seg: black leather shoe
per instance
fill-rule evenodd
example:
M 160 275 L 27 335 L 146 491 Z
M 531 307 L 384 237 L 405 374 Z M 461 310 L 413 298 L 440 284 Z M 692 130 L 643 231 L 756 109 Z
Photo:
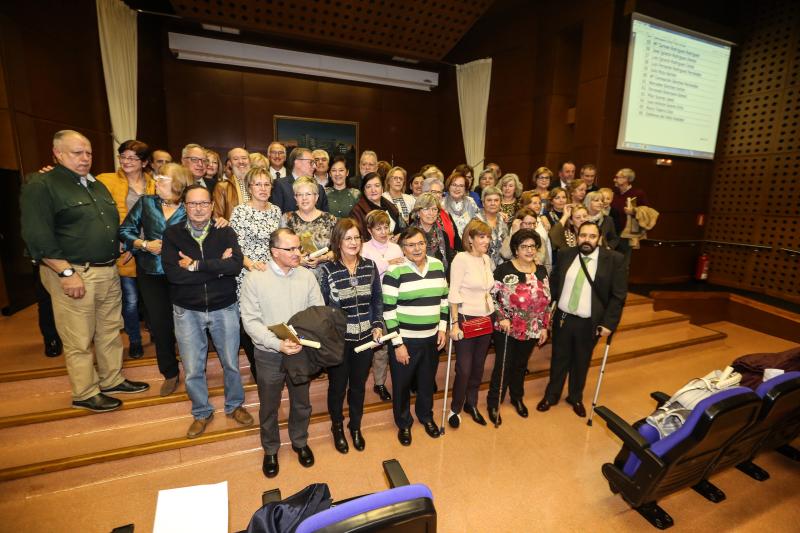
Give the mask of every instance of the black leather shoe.
M 314 456 L 312 451 L 309 446 L 305 446 L 301 448 L 297 448 L 294 446 L 291 448 L 297 453 L 299 462 L 302 466 L 307 468 L 313 466 L 314 462 Z
M 425 430 L 428 435 L 432 438 L 438 438 L 440 435 L 440 430 L 433 421 L 428 421 L 423 424 Z
M 584 406 L 582 402 L 578 401 L 579 402 L 572 402 L 568 401 L 572 406 L 574 413 L 579 417 L 586 417 L 586 411 Z
M 476 407 L 465 403 L 463 411 L 471 415 L 472 419 L 477 423 L 484 426 L 488 424 L 482 415 L 477 409 Z
M 545 412 L 549 410 L 551 406 L 551 405 L 546 398 L 543 398 L 537 405 L 536 407 L 537 411 L 541 412 Z
M 457 413 L 453 413 L 451 410 L 449 417 L 448 418 L 448 424 L 449 424 L 451 428 L 458 428 L 460 425 L 460 417 Z
M 344 433 L 343 422 L 333 423 L 331 427 L 331 432 L 333 436 L 334 444 L 337 451 L 343 454 L 347 454 L 349 450 L 349 446 Z
M 55 338 L 45 342 L 44 354 L 48 357 L 57 357 L 63 353 L 63 346 L 62 342 L 59 338 Z
M 354 448 L 358 451 L 363 451 L 365 448 L 365 441 L 362 433 L 360 429 L 351 429 L 350 432 L 351 438 L 353 442 Z
M 398 430 L 398 439 L 402 446 L 410 446 L 412 441 L 412 437 L 410 428 L 407 428 Z
M 262 465 L 262 471 L 267 478 L 273 478 L 277 476 L 279 472 L 279 465 L 278 458 L 277 454 L 265 454 Z
M 99 393 L 85 400 L 72 402 L 72 407 L 77 408 L 84 409 L 95 412 L 106 412 L 118 409 L 122 406 L 122 401 L 119 400 L 106 395 L 102 393 Z
M 527 408 L 521 399 L 519 400 L 512 400 L 511 403 L 515 407 L 516 411 L 521 417 L 526 418 L 529 416 L 529 412 Z
M 126 379 L 116 386 L 108 389 L 101 389 L 102 392 L 106 394 L 134 394 L 146 391 L 150 388 L 149 384 L 142 382 L 130 381 Z
M 494 425 L 498 426 L 502 424 L 502 419 L 497 408 L 493 407 L 488 407 L 488 415 L 489 419 Z
M 143 354 L 143 347 L 141 343 L 131 343 L 129 347 L 129 357 L 133 359 L 138 359 L 142 358 Z
M 374 392 L 379 395 L 380 399 L 385 402 L 391 401 L 392 399 L 391 395 L 385 385 L 376 385 L 372 388 Z

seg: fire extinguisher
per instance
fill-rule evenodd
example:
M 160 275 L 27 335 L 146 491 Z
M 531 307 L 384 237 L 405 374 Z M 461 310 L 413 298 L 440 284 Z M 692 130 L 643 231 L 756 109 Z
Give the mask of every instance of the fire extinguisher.
M 695 275 L 695 279 L 699 281 L 703 281 L 708 279 L 708 275 L 710 264 L 710 257 L 706 253 L 702 253 L 697 260 Z

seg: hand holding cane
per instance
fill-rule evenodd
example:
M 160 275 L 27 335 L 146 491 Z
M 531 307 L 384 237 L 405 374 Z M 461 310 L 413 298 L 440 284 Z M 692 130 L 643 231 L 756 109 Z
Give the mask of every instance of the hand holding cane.
M 587 421 L 587 426 L 592 426 L 593 414 L 594 414 L 598 399 L 601 385 L 610 348 L 613 332 L 606 337 L 606 344 L 596 387 L 593 399 L 589 417 Z

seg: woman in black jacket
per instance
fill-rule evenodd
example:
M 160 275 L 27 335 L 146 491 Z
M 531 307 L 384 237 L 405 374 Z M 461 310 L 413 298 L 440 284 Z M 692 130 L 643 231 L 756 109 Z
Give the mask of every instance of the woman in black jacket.
M 382 179 L 379 174 L 373 172 L 364 175 L 361 185 L 361 196 L 349 215 L 358 222 L 361 236 L 363 241 L 369 240 L 370 235 L 367 230 L 366 217 L 369 212 L 375 210 L 380 210 L 385 211 L 389 214 L 390 220 L 390 225 L 389 230 L 394 235 L 399 235 L 405 229 L 406 225 L 399 211 L 392 201 L 382 196 L 383 192 L 383 188 Z M 393 237 L 393 242 L 397 239 Z

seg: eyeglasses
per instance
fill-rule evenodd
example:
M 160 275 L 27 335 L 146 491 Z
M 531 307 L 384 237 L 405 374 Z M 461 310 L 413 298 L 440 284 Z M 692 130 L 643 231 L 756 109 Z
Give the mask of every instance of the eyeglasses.
M 403 243 L 402 247 L 411 248 L 421 248 L 426 246 L 426 242 L 424 241 L 418 241 L 420 242 L 408 243 Z
M 444 191 L 438 190 L 430 190 L 429 192 L 434 195 L 438 196 L 442 196 L 443 192 Z
M 343 240 L 345 242 L 359 242 L 362 240 L 360 236 L 346 236 L 348 237 L 344 237 Z
M 292 247 L 288 247 L 284 248 L 284 247 L 273 246 L 274 249 L 282 250 L 288 252 L 292 253 L 295 252 L 301 252 L 302 248 L 299 246 Z
M 269 155 L 277 156 L 278 155 L 284 155 L 287 153 L 284 151 L 268 151 Z
M 187 207 L 195 209 L 201 208 L 199 209 L 205 209 L 211 206 L 212 202 L 210 201 L 195 201 L 191 202 L 185 202 L 186 207 Z
M 295 198 L 306 198 L 313 197 L 318 195 L 318 193 L 311 193 L 308 192 L 304 193 L 295 193 Z
M 308 161 L 313 165 L 315 164 L 315 160 L 310 158 L 298 158 L 294 160 L 297 161 Z
M 207 159 L 196 157 L 185 157 L 187 158 L 183 158 L 188 161 L 192 164 L 199 164 L 197 163 L 207 164 L 209 160 Z
M 141 161 L 139 157 L 135 156 L 130 156 L 118 155 L 117 157 L 119 161 L 124 162 L 132 162 Z
M 535 251 L 538 247 L 534 244 L 521 244 L 517 247 L 521 250 L 531 251 Z
M 438 212 L 438 207 L 436 206 L 431 206 L 429 207 L 421 208 L 418 210 L 423 211 L 429 213 L 433 213 Z
M 157 159 L 152 162 L 160 165 L 173 162 L 171 160 L 161 159 Z
M 328 160 L 328 158 L 323 158 L 319 157 L 321 158 L 315 158 L 312 160 L 316 163 L 327 162 Z

